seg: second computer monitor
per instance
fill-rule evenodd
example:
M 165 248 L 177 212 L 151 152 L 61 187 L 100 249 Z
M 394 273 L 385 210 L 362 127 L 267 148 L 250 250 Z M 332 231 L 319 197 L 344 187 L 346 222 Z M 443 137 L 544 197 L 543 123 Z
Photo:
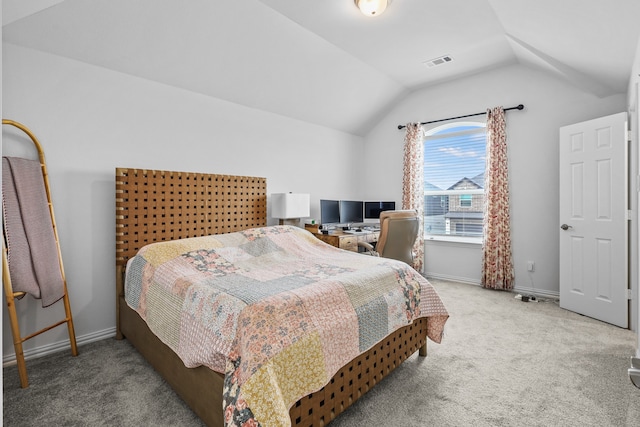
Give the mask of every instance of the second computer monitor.
M 340 200 L 340 223 L 344 224 L 357 223 L 363 223 L 363 209 L 364 201 L 356 201 Z

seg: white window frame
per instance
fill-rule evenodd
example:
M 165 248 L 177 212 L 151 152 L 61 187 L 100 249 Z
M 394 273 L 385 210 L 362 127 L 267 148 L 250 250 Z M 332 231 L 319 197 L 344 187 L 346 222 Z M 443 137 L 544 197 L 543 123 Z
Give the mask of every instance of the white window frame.
M 438 241 L 463 243 L 475 245 L 482 245 L 483 241 L 483 236 L 476 237 L 468 236 L 459 236 L 443 234 L 429 234 L 425 227 L 424 234 L 425 241 Z M 425 138 L 432 135 L 437 132 L 454 127 L 467 126 L 474 126 L 486 129 L 486 122 L 470 121 L 465 121 L 463 122 L 454 122 L 438 126 L 425 131 Z M 438 196 L 461 195 L 465 195 L 484 194 L 484 189 L 466 189 L 464 190 L 437 190 L 439 191 L 427 190 L 424 191 L 424 196 Z

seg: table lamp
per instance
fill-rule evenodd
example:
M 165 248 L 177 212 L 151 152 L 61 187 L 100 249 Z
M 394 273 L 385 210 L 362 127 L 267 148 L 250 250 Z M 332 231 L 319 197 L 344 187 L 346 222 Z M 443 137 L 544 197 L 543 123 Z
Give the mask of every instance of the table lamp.
M 294 193 L 275 193 L 271 195 L 272 201 L 272 218 L 279 218 L 279 225 L 292 225 L 299 226 L 301 218 L 310 216 L 310 194 Z

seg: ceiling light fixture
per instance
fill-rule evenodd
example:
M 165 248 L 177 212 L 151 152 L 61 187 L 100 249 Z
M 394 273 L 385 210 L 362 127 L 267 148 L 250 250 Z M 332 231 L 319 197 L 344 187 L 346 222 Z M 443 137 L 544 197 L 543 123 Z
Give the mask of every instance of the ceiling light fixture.
M 365 16 L 374 17 L 380 15 L 384 12 L 391 0 L 354 0 L 356 5 Z

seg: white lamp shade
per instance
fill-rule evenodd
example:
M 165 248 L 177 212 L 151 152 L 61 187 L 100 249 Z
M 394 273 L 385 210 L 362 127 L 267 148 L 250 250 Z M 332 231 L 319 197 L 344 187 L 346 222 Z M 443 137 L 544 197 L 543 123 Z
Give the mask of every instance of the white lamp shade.
M 284 219 L 301 218 L 310 216 L 310 194 L 292 193 L 275 193 L 271 195 L 272 201 L 272 217 L 277 218 Z
M 357 6 L 364 15 L 373 17 L 382 14 L 385 10 L 388 4 L 388 0 L 354 0 Z

